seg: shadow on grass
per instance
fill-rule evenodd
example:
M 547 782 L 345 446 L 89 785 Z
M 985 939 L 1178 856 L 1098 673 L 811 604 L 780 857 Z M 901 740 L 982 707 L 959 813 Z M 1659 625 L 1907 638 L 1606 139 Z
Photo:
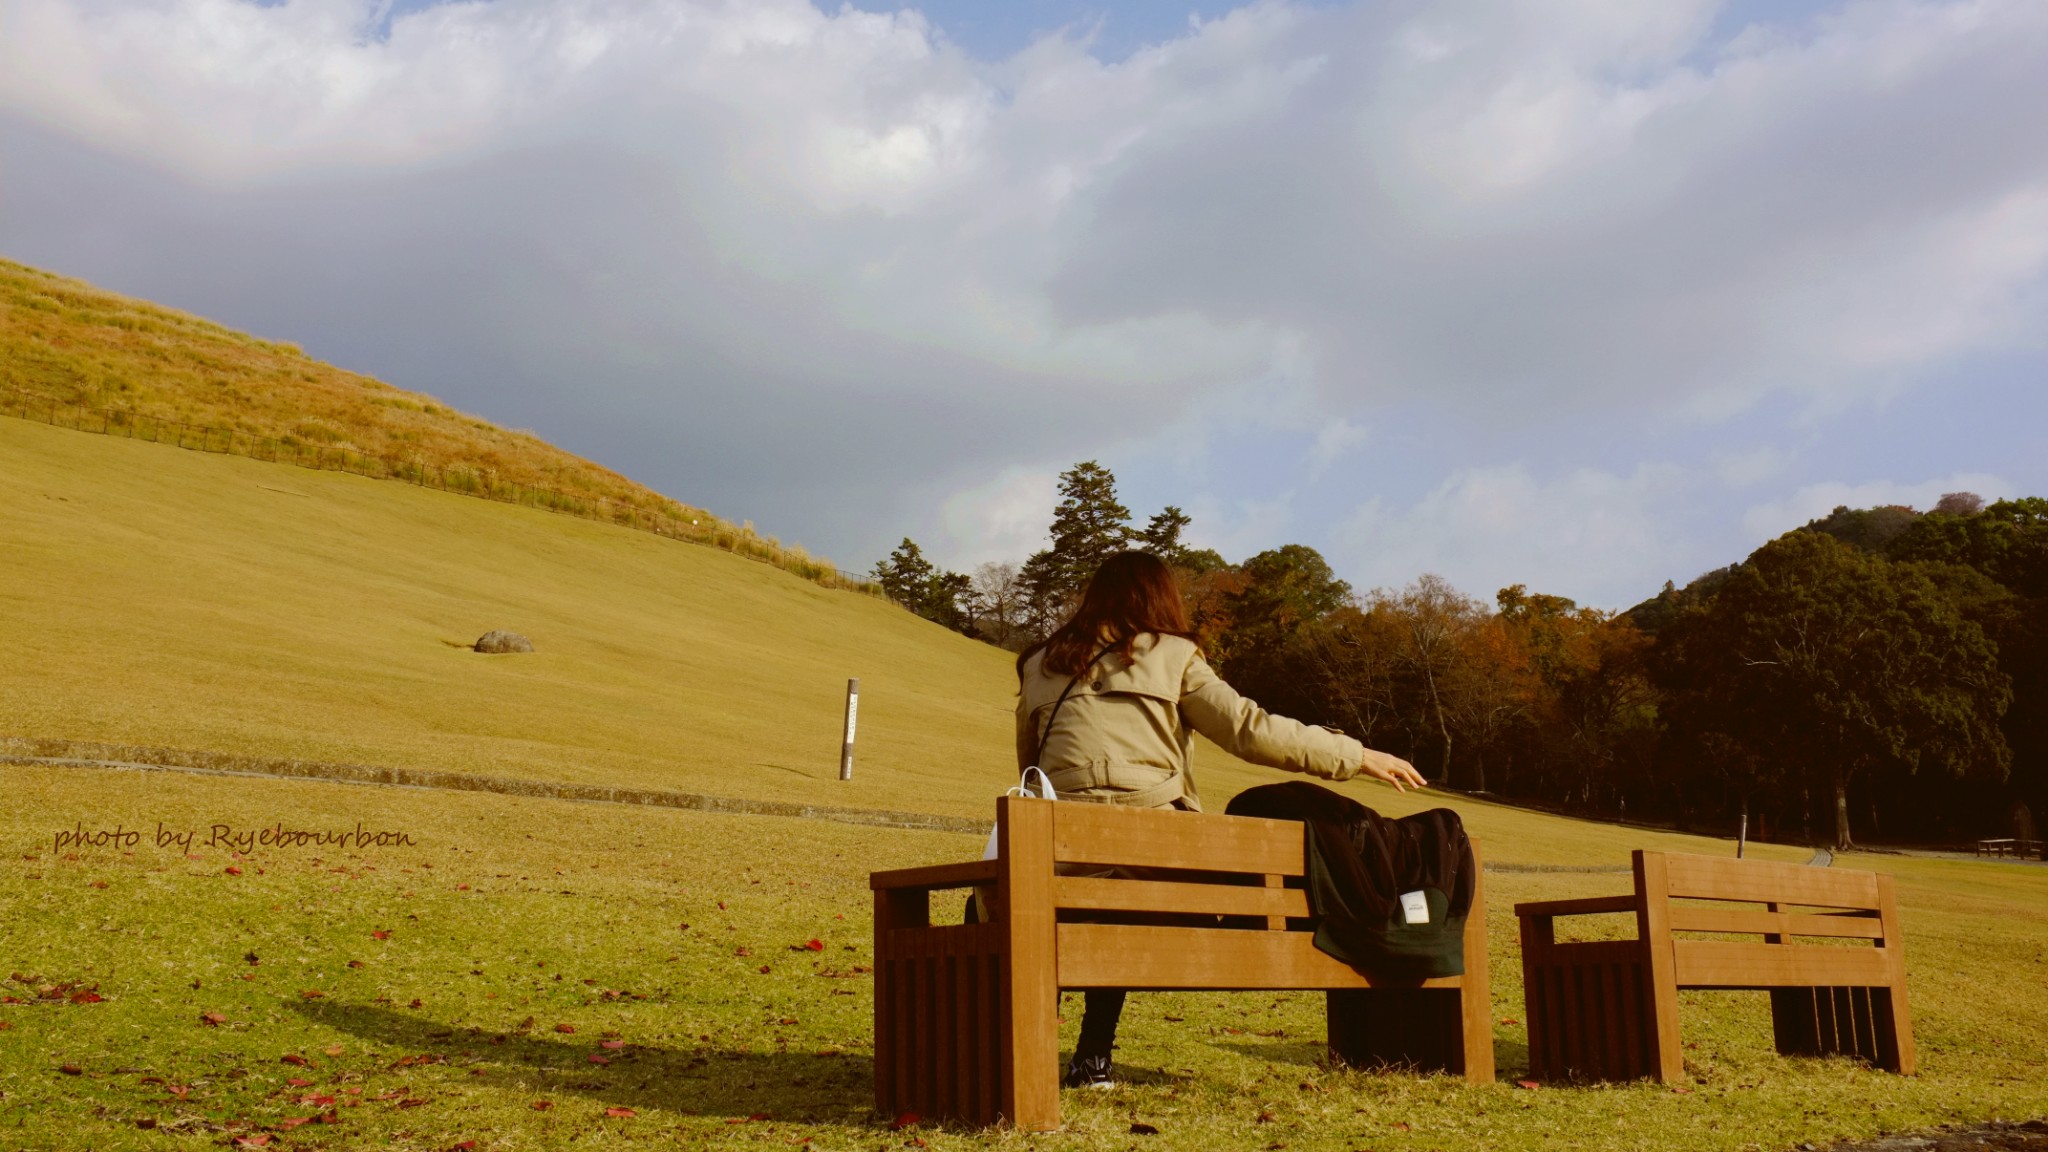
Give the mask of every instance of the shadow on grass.
M 1305 1066 L 1323 1066 L 1329 1062 L 1329 1050 L 1327 1044 L 1321 1041 L 1284 1042 L 1260 1041 L 1212 1041 L 1211 1046 L 1236 1053 L 1248 1059 L 1274 1064 L 1287 1064 Z
M 1273 1042 L 1211 1041 L 1212 1046 L 1236 1053 L 1247 1058 L 1274 1064 L 1328 1067 L 1331 1061 L 1327 1045 L 1321 1041 L 1278 1043 Z M 1500 1080 L 1526 1074 L 1529 1058 L 1527 1041 L 1495 1039 L 1494 1046 L 1496 1077 Z M 1415 1070 L 1395 1065 L 1377 1069 L 1392 1074 L 1416 1074 Z
M 865 1053 L 836 1054 L 782 1050 L 761 1052 L 704 1045 L 686 1050 L 630 1043 L 617 1050 L 602 1049 L 599 1036 L 539 1035 L 465 1028 L 379 1006 L 326 1001 L 287 1002 L 291 1009 L 312 1022 L 358 1037 L 388 1061 L 430 1054 L 443 1057 L 448 1066 L 470 1072 L 464 1084 L 491 1087 L 542 1101 L 581 1096 L 610 1106 L 665 1110 L 686 1115 L 743 1119 L 764 1113 L 779 1121 L 865 1125 L 871 1120 L 873 1093 L 871 1061 Z M 605 1065 L 591 1062 L 593 1054 L 605 1058 Z

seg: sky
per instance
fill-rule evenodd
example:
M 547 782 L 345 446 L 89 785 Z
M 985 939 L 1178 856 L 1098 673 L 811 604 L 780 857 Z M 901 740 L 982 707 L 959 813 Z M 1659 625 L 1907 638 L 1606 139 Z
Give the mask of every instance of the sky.
M 936 0 L 921 7 L 772 0 L 0 0 L 0 255 L 208 316 L 547 438 L 668 493 L 864 570 L 906 535 L 952 568 L 1022 558 L 1043 544 L 1058 471 L 1090 458 L 1112 467 L 1138 520 L 1171 503 L 1193 515 L 1192 540 L 1234 559 L 1292 542 L 1314 546 L 1361 591 L 1437 572 L 1481 599 L 1510 583 L 1617 609 L 1726 563 L 1835 506 L 2048 494 L 2048 5 L 2035 0 L 1408 0 L 1231 3 Z

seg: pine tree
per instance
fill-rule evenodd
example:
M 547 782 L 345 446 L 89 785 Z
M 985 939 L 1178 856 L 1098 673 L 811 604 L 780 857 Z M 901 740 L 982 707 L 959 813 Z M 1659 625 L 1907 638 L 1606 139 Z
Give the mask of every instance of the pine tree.
M 1145 529 L 1137 533 L 1136 539 L 1140 547 L 1158 557 L 1170 566 L 1185 568 L 1189 550 L 1182 540 L 1183 531 L 1191 524 L 1191 518 L 1179 507 L 1169 505 L 1152 517 Z
M 1130 511 L 1117 500 L 1113 472 L 1094 461 L 1085 461 L 1060 475 L 1061 499 L 1049 530 L 1052 543 L 1043 562 L 1035 555 L 1025 568 L 1034 577 L 1035 589 L 1069 601 L 1080 594 L 1103 560 L 1131 546 Z
M 921 614 L 937 568 L 923 557 L 921 548 L 906 536 L 887 559 L 876 564 L 872 576 L 890 599 Z

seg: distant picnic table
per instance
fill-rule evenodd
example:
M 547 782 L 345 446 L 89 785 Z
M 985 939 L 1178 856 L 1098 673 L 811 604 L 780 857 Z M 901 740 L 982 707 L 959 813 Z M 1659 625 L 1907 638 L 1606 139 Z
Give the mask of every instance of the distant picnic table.
M 2044 842 L 2039 839 L 2007 838 L 1978 839 L 1975 844 L 1976 854 L 1982 856 L 2010 856 L 2024 859 L 2030 856 L 2039 859 L 2048 859 L 2048 853 L 2044 853 Z

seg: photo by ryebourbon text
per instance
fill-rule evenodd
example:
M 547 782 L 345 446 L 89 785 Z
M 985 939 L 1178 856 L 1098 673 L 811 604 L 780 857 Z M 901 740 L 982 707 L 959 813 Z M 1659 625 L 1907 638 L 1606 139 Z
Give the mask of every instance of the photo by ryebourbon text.
M 112 828 L 86 829 L 80 821 L 72 830 L 60 830 L 53 834 L 53 850 L 60 852 L 70 849 L 97 847 L 132 849 L 146 842 L 163 849 L 173 849 L 188 853 L 203 849 L 221 849 L 248 854 L 259 848 L 332 848 L 344 850 L 378 847 L 413 847 L 418 845 L 411 833 L 367 828 L 359 821 L 353 829 L 306 829 L 289 827 L 280 821 L 275 825 L 258 828 L 241 828 L 220 822 L 203 829 L 172 829 L 158 822 L 153 833 L 118 825 Z

